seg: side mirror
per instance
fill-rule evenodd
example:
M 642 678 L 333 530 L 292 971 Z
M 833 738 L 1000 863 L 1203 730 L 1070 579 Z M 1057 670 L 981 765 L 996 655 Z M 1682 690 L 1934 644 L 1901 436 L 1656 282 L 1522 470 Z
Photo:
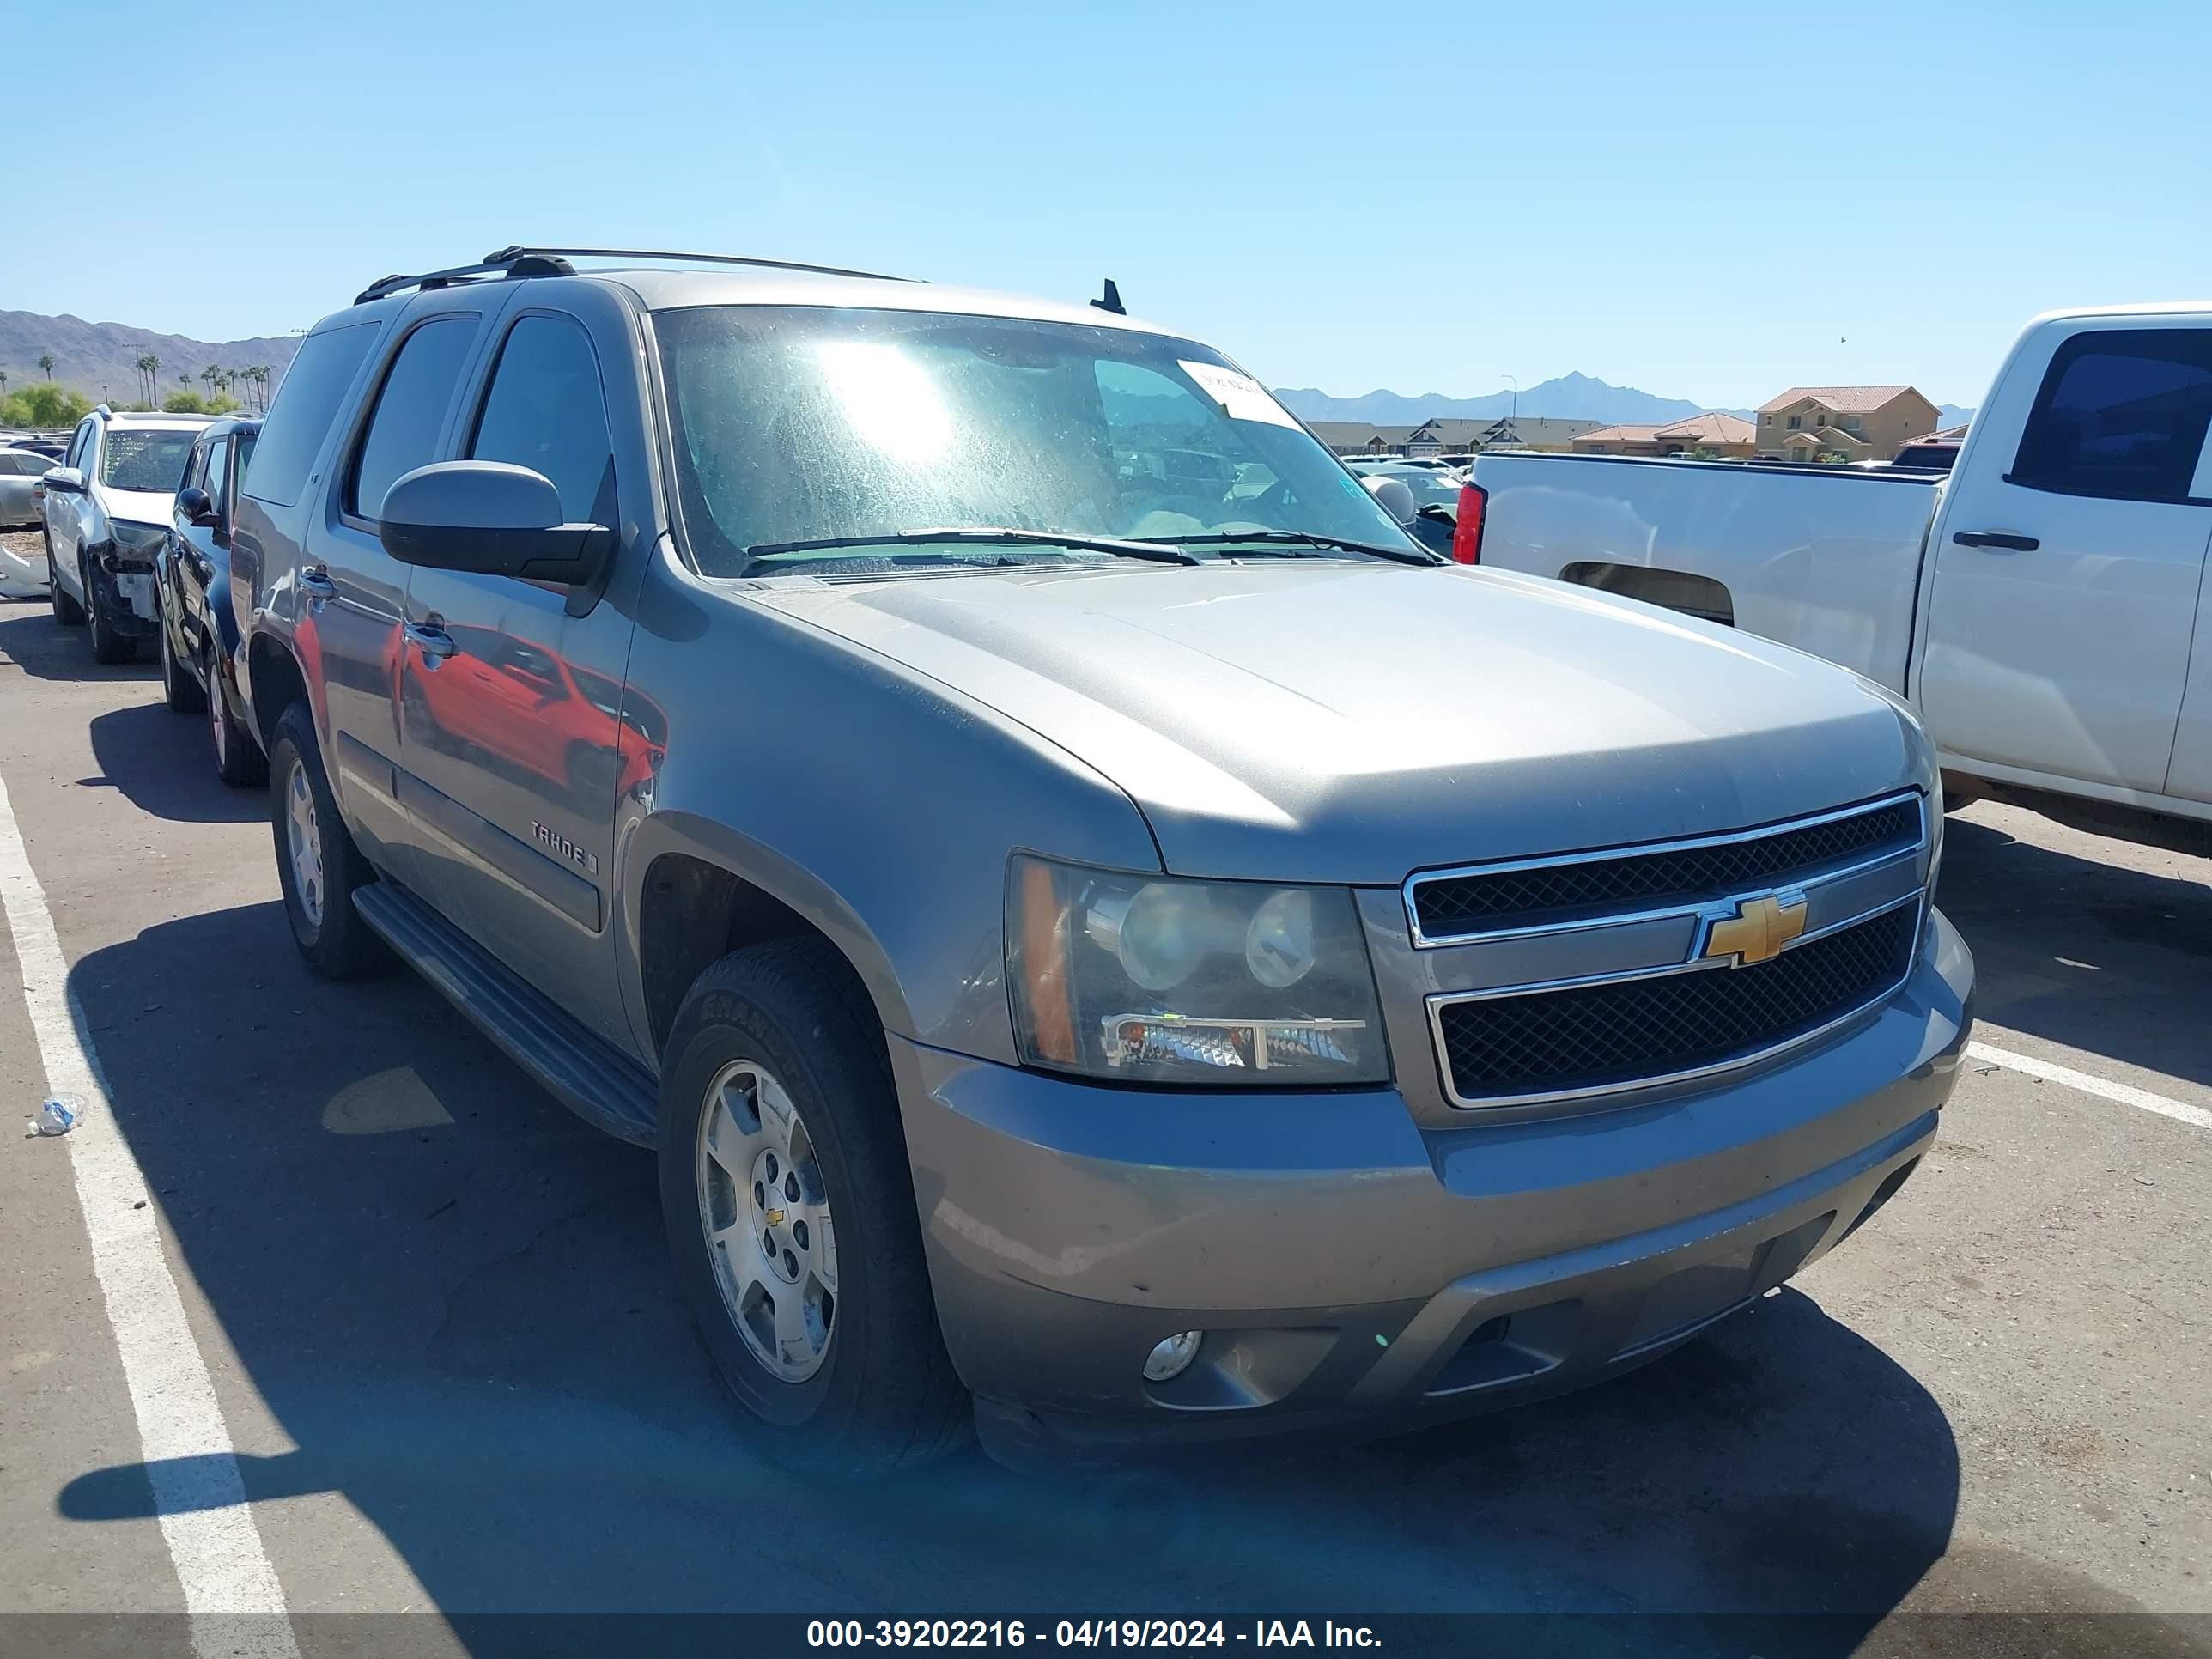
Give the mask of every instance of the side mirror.
M 545 476 L 528 468 L 505 463 L 471 460 L 436 463 L 407 472 L 389 488 L 381 506 L 378 528 L 382 547 L 402 563 L 577 586 L 592 580 L 612 544 L 614 532 L 599 525 L 565 522 L 557 491 Z
M 1370 476 L 1363 481 L 1366 490 L 1401 525 L 1410 524 L 1416 517 L 1416 503 L 1410 487 L 1399 478 Z
M 204 490 L 198 487 L 187 487 L 178 493 L 175 507 L 189 525 L 204 527 L 216 526 L 217 519 L 212 501 Z
M 86 489 L 85 477 L 81 471 L 73 467 L 59 466 L 46 471 L 41 481 L 49 491 L 64 494 L 83 495 Z

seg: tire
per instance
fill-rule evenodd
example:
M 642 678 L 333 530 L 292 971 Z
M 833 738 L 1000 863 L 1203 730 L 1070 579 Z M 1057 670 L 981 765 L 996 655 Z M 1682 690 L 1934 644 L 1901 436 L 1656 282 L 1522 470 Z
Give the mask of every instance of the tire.
M 245 788 L 266 784 L 269 775 L 268 760 L 248 729 L 232 714 L 211 642 L 204 656 L 205 698 L 218 778 L 228 787 Z
M 198 713 L 204 705 L 204 693 L 199 683 L 183 666 L 176 656 L 171 635 L 171 620 L 166 606 L 157 622 L 158 653 L 163 678 L 166 707 L 172 712 L 180 714 Z
M 101 665 L 114 665 L 135 661 L 137 655 L 137 642 L 120 635 L 114 628 L 100 602 L 99 593 L 90 577 L 89 566 L 80 556 L 80 573 L 87 599 L 86 610 L 89 623 L 89 639 L 94 659 Z
M 352 907 L 353 892 L 375 880 L 374 872 L 343 825 L 325 773 L 307 707 L 296 701 L 281 715 L 270 760 L 273 836 L 286 915 L 301 954 L 317 974 L 337 981 L 364 976 L 389 966 L 392 954 Z M 314 880 L 306 883 L 291 845 L 295 789 L 304 792 L 308 805 L 299 817 L 302 843 L 313 848 Z
M 61 582 L 51 542 L 51 534 L 42 525 L 42 538 L 45 543 L 49 574 L 50 600 L 56 621 L 63 626 L 72 627 L 82 625 L 87 621 L 84 609 L 76 599 L 65 591 Z
M 850 1478 L 873 1478 L 952 1451 L 972 1432 L 972 1413 L 939 1330 L 882 1028 L 864 989 L 836 951 L 820 939 L 781 939 L 726 956 L 699 976 L 678 1013 L 666 1045 L 660 1103 L 659 1184 L 678 1288 L 725 1383 L 760 1424 L 763 1449 L 787 1467 Z M 766 1164 L 770 1181 L 787 1184 L 763 1211 L 752 1187 L 708 1158 L 702 1124 L 738 1125 L 738 1113 L 713 1115 L 717 1101 L 774 1097 L 778 1088 L 804 1128 L 786 1137 L 794 1161 L 787 1170 Z M 820 1345 L 806 1376 L 781 1376 L 756 1349 L 781 1324 L 757 1304 L 750 1341 L 739 1325 L 744 1280 L 758 1275 L 763 1287 L 793 1293 L 820 1327 Z M 726 1155 L 759 1177 L 774 1114 L 753 1114 L 765 1132 L 754 1140 L 725 1137 Z M 771 1277 L 794 1246 L 812 1249 L 793 1286 Z M 823 1262 L 836 1291 L 826 1311 L 818 1304 Z M 762 1249 L 763 1233 L 784 1247 L 776 1256 Z M 718 1247 L 708 1237 L 718 1223 L 729 1229 Z

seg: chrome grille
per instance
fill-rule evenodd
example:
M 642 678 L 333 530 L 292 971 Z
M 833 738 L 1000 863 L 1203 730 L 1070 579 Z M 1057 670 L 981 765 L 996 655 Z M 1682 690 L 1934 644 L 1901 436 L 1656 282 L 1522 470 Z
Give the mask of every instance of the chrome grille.
M 1919 798 L 1902 796 L 1813 819 L 1642 850 L 1633 848 L 1534 862 L 1516 862 L 1414 876 L 1407 884 L 1407 902 L 1417 945 L 1433 945 L 1608 917 L 1608 913 L 1661 909 L 1705 902 L 1733 893 L 1799 883 L 1844 866 L 1917 849 L 1923 835 Z
M 1739 968 L 1698 968 L 1564 988 L 1438 1000 L 1433 1006 L 1435 1027 L 1452 1097 L 1461 1103 L 1498 1104 L 1610 1091 L 1723 1068 L 1802 1041 L 1893 993 L 1909 973 L 1923 902 L 1916 899 L 1790 949 L 1765 963 Z

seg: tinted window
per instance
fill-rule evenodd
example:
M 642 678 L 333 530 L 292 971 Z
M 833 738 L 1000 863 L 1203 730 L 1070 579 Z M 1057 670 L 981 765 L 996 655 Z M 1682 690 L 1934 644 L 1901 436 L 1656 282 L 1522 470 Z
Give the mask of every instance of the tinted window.
M 94 429 L 93 422 L 88 420 L 81 424 L 72 439 L 64 464 L 71 467 L 80 467 L 83 463 L 86 450 Z
M 42 474 L 57 464 L 44 457 L 26 453 L 0 453 L 0 474 L 20 476 L 34 476 Z
M 2054 356 L 2030 414 L 2009 481 L 2027 487 L 2118 499 L 2175 501 L 2186 499 L 2212 416 L 2212 331 L 2106 331 L 2078 336 L 2062 345 Z
M 506 338 L 470 453 L 471 458 L 529 466 L 547 477 L 558 489 L 565 518 L 570 522 L 611 521 L 611 503 L 601 519 L 599 493 L 611 478 L 611 453 L 606 417 L 596 360 L 588 338 L 579 325 L 562 318 L 533 315 L 519 319 Z
M 454 317 L 433 320 L 415 329 L 402 343 L 380 393 L 352 472 L 344 504 L 348 510 L 372 518 L 379 514 L 386 492 L 401 476 L 436 459 L 437 441 L 458 386 L 460 372 L 477 330 L 474 318 Z
M 228 448 L 228 439 L 216 441 L 207 451 L 205 465 L 199 486 L 209 495 L 219 514 L 228 507 L 227 471 Z
M 242 479 L 242 488 L 258 499 L 288 507 L 297 501 L 341 400 L 378 333 L 374 323 L 367 322 L 315 334 L 306 340 L 283 377 L 263 428 L 264 441 L 254 453 L 252 473 Z

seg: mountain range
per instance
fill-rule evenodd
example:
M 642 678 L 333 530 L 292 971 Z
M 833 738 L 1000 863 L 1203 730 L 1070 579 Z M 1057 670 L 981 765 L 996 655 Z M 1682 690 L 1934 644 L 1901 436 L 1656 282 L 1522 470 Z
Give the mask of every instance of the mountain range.
M 1306 420 L 1364 422 L 1380 426 L 1412 426 L 1431 418 L 1498 419 L 1515 411 L 1531 417 L 1594 420 L 1607 423 L 1661 423 L 1708 411 L 1706 405 L 1613 385 L 1577 371 L 1521 389 L 1517 395 L 1510 390 L 1479 397 L 1454 398 L 1437 393 L 1407 395 L 1381 389 L 1355 397 L 1335 397 L 1313 388 L 1275 388 L 1275 395 L 1292 411 Z M 1939 424 L 1947 427 L 1966 422 L 1973 412 L 1971 408 L 1939 404 Z M 1726 408 L 1716 411 L 1753 419 L 1753 410 Z
M 1433 417 L 1492 420 L 1516 411 L 1516 395 L 1510 390 L 1480 397 L 1454 398 L 1437 393 L 1407 395 L 1379 389 L 1358 397 L 1337 398 L 1312 388 L 1278 388 L 1275 394 L 1291 411 L 1308 420 L 1362 422 L 1377 425 L 1413 425 Z M 1517 393 L 1517 411 L 1523 416 L 1565 419 L 1589 419 L 1608 423 L 1668 422 L 1706 411 L 1705 405 L 1608 383 L 1576 372 L 1524 387 Z M 1723 410 L 1748 417 L 1750 410 Z
M 161 358 L 159 376 L 164 393 L 184 389 L 179 375 L 196 377 L 208 365 L 230 369 L 264 365 L 270 368 L 272 386 L 289 363 L 300 343 L 298 336 L 258 337 L 216 343 L 113 323 L 90 323 L 70 315 L 52 317 L 20 311 L 0 310 L 0 370 L 15 391 L 48 377 L 37 361 L 48 354 L 54 359 L 51 379 L 96 401 L 104 395 L 118 402 L 137 400 L 141 382 L 135 363 L 139 356 L 152 354 Z M 188 389 L 205 390 L 195 378 Z

